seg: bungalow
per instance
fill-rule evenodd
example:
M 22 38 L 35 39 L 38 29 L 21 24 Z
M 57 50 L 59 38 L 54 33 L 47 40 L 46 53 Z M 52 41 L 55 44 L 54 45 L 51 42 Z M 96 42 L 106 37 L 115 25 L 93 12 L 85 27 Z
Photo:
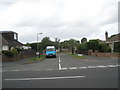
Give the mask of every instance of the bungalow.
M 109 37 L 108 38 L 108 33 L 107 30 L 105 34 L 106 42 L 111 48 L 112 52 L 114 51 L 114 44 L 118 42 L 120 42 L 120 33 L 112 35 Z
M 0 42 L 1 43 L 0 47 L 0 51 L 5 50 L 12 50 L 12 49 L 17 47 L 18 48 L 22 49 L 22 45 L 24 45 L 18 41 L 18 34 L 12 31 L 0 31 L 0 38 L 2 42 Z

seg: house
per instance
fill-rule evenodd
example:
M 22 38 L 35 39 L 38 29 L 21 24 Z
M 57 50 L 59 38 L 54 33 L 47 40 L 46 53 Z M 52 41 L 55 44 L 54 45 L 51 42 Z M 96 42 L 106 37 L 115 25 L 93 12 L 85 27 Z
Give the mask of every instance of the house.
M 112 35 L 109 37 L 108 36 L 108 32 L 106 30 L 105 34 L 106 42 L 111 48 L 112 52 L 114 51 L 114 44 L 118 42 L 120 42 L 120 33 Z
M 18 41 L 18 33 L 11 31 L 0 31 L 0 38 L 2 42 L 1 43 L 0 47 L 0 51 L 5 50 L 12 50 L 12 49 L 17 47 L 18 48 L 22 49 L 22 45 L 24 45 Z
M 27 50 L 32 48 L 29 46 L 24 46 L 26 45 L 22 46 L 22 49 Z

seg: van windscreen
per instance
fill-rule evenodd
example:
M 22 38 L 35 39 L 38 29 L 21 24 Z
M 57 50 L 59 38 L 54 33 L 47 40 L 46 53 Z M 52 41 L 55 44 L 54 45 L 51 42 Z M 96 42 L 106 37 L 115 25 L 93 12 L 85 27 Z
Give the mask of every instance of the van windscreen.
M 55 49 L 53 48 L 48 48 L 50 49 L 46 49 L 46 51 L 55 51 Z

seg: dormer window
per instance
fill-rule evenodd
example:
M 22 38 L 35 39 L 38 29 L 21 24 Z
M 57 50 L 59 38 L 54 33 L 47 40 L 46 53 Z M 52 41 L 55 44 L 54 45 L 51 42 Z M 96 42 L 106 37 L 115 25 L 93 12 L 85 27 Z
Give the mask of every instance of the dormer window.
M 14 40 L 17 40 L 17 33 L 14 33 Z

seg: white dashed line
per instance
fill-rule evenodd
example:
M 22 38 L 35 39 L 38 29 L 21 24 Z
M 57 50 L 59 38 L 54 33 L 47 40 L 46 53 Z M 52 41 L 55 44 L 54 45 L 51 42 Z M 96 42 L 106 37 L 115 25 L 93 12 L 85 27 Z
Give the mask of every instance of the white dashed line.
M 88 67 L 79 67 L 79 69 L 86 69 Z
M 16 72 L 21 70 L 10 70 L 12 71 L 16 71 Z
M 106 68 L 108 66 L 96 66 L 99 68 Z
M 86 76 L 68 76 L 64 77 L 52 77 L 40 78 L 20 78 L 16 79 L 18 78 L 14 79 L 3 79 L 6 80 L 15 81 L 19 81 L 32 80 L 42 80 L 55 79 L 65 79 L 78 78 L 84 78 Z
M 54 70 L 52 69 L 46 69 L 49 70 Z
M 92 68 L 90 69 L 99 68 L 112 68 L 119 67 L 120 65 L 105 65 L 97 66 L 93 66 L 79 67 L 71 67 L 65 68 L 67 67 L 62 68 L 62 66 L 60 62 L 58 68 L 60 70 L 66 70 L 71 69 L 69 70 L 82 69 L 88 69 Z M 40 71 L 44 70 L 48 71 L 46 70 L 51 71 L 55 69 L 36 69 L 34 70 L 0 70 L 0 72 L 13 72 L 26 71 Z
M 106 65 L 109 67 L 118 67 L 115 65 Z
M 98 68 L 95 66 L 89 66 L 86 68 Z
M 69 69 L 79 69 L 76 67 L 69 67 Z
M 62 68 L 60 57 L 59 55 L 59 70 L 63 69 Z

